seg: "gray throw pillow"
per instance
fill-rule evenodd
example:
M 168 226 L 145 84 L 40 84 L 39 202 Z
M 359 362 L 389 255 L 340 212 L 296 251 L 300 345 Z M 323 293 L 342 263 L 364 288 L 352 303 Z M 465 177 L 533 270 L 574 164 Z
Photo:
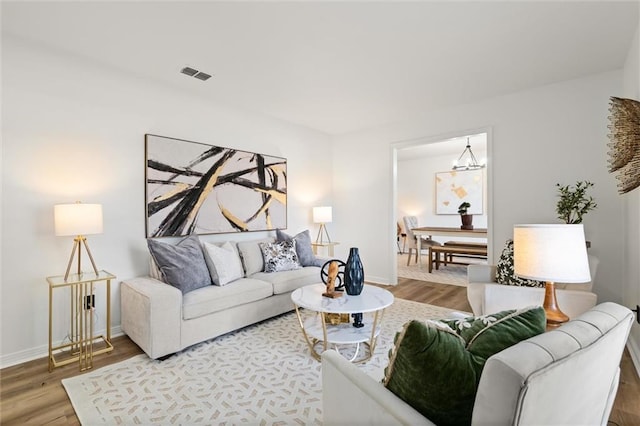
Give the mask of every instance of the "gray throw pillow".
M 311 244 L 311 239 L 309 230 L 302 231 L 293 237 L 278 229 L 276 232 L 277 241 L 290 241 L 295 240 L 296 244 L 296 251 L 299 261 L 302 266 L 317 266 L 319 262 L 314 253 Z
M 199 288 L 206 286 L 211 285 L 211 278 L 204 257 L 199 240 L 196 236 L 189 236 L 178 243 L 174 245 L 168 243 L 164 243 L 153 239 L 148 239 L 147 242 L 150 253 L 161 272 L 164 281 L 177 288 L 184 294 Z

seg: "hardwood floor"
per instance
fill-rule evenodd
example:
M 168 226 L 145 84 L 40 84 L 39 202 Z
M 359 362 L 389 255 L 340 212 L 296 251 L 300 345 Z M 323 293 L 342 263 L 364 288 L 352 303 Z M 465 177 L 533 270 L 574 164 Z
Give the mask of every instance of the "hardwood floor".
M 62 379 L 80 374 L 77 365 L 70 365 L 56 369 L 49 374 L 46 357 L 0 370 L 0 425 L 79 425 L 78 420 L 61 382 Z M 468 312 L 472 311 L 466 299 L 466 289 L 462 287 L 404 279 L 400 279 L 399 286 L 387 287 L 396 297 Z M 621 363 L 622 371 L 620 385 L 610 420 L 611 425 L 640 425 L 640 379 L 636 374 L 629 355 L 626 349 Z M 127 359 L 143 352 L 128 337 L 122 336 L 114 339 L 114 351 L 94 358 L 94 369 Z

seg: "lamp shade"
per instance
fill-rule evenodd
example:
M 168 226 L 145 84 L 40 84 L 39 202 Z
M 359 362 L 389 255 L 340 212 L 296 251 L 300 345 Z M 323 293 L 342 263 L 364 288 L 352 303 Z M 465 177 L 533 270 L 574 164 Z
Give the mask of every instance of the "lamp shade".
M 528 224 L 528 225 L 514 225 L 514 270 L 516 275 L 525 278 L 544 281 L 570 283 L 576 283 L 587 282 L 591 280 L 585 241 L 583 224 Z
M 54 205 L 55 234 L 58 236 L 70 236 L 98 234 L 103 232 L 103 217 L 101 204 L 89 204 L 76 203 L 72 204 L 64 204 Z
M 313 219 L 314 223 L 332 223 L 332 207 L 328 206 L 322 206 L 320 207 L 313 207 Z

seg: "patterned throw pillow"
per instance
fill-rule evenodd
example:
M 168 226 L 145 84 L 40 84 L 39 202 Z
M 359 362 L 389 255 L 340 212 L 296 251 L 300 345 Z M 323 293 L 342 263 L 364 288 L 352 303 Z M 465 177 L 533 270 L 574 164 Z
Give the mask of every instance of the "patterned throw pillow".
M 309 230 L 302 231 L 294 236 L 293 237 L 278 229 L 276 231 L 277 241 L 287 241 L 296 240 L 296 251 L 299 261 L 302 266 L 322 266 L 324 261 L 317 259 L 313 252 Z
M 493 355 L 519 342 L 544 332 L 546 325 L 545 313 L 541 307 L 531 307 L 519 310 L 508 310 L 488 316 L 467 318 L 460 320 L 420 321 L 414 320 L 407 323 L 394 339 L 394 347 L 389 354 L 389 364 L 385 370 L 384 386 L 437 425 L 470 425 L 478 385 L 486 360 Z
M 545 282 L 522 278 L 517 276 L 514 271 L 514 247 L 513 240 L 510 239 L 506 241 L 505 246 L 498 262 L 496 270 L 496 281 L 501 284 L 517 286 L 536 287 L 545 287 Z
M 259 243 L 263 255 L 264 263 L 264 272 L 275 272 L 293 270 L 302 268 L 301 267 L 296 251 L 296 243 L 295 239 L 290 241 L 282 241 L 271 243 Z

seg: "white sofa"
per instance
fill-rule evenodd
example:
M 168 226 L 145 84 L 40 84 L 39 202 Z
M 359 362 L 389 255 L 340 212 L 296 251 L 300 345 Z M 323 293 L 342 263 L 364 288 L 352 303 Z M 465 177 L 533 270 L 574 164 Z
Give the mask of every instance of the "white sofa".
M 633 314 L 629 309 L 613 303 L 604 303 L 593 308 L 579 317 L 554 330 L 523 341 L 494 355 L 488 359 L 482 372 L 473 410 L 472 425 L 585 425 L 606 424 L 617 392 L 621 357 L 633 320 Z M 433 423 L 385 388 L 378 379 L 368 376 L 334 351 L 327 351 L 322 354 L 323 418 L 325 425 L 369 424 L 392 425 L 433 425 Z
M 533 305 L 541 305 L 544 299 L 545 289 L 541 288 L 504 285 L 496 283 L 496 265 L 469 265 L 467 271 L 467 297 L 474 315 L 483 315 L 508 309 L 515 309 Z M 570 318 L 574 318 L 595 306 L 597 302 L 597 295 L 591 291 L 596 274 L 599 261 L 596 257 L 588 255 L 591 278 L 591 282 L 583 283 L 556 283 L 556 293 L 559 307 Z
M 262 240 L 239 242 L 237 247 L 242 259 L 245 277 L 223 286 L 210 285 L 184 294 L 177 288 L 149 276 L 140 277 L 124 280 L 121 285 L 121 328 L 149 357 L 156 359 L 172 354 L 195 344 L 292 310 L 293 306 L 290 297 L 292 291 L 305 285 L 321 282 L 320 267 L 308 266 L 295 270 L 268 273 L 262 272 L 264 264 L 259 244 Z

